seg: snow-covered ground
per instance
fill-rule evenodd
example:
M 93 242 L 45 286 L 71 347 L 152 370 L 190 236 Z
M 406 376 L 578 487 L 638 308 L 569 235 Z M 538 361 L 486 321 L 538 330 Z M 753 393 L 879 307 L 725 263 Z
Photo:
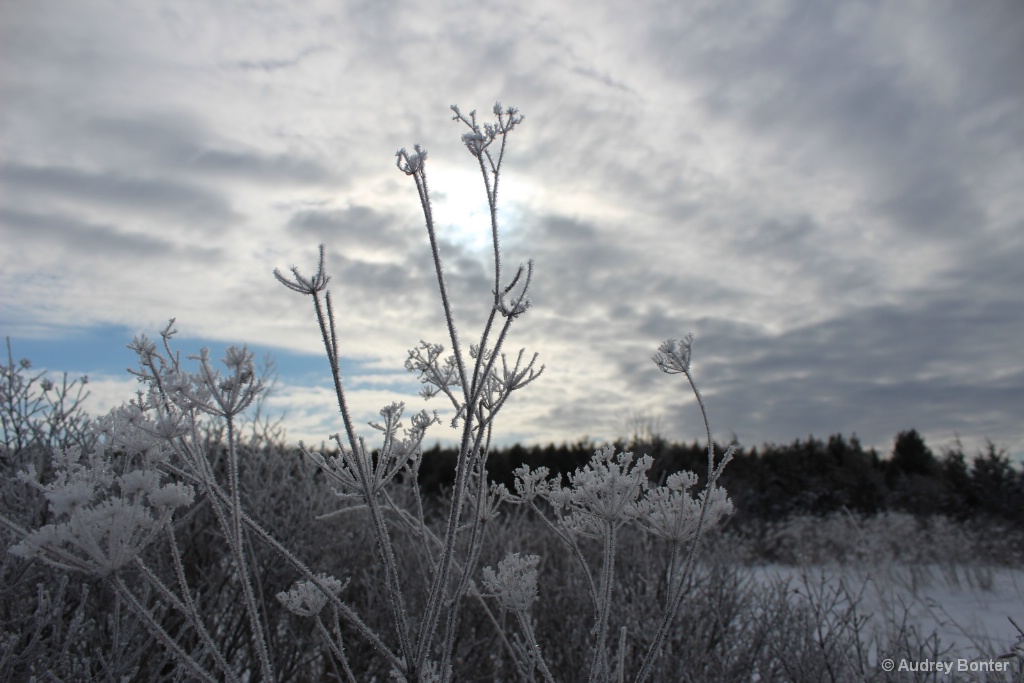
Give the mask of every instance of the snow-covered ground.
M 1024 569 L 961 565 L 957 566 L 885 564 L 878 566 L 817 566 L 801 567 L 769 565 L 752 569 L 756 580 L 765 585 L 777 580 L 788 580 L 795 600 L 821 598 L 823 589 L 828 594 L 844 587 L 843 594 L 855 600 L 859 614 L 868 620 L 870 633 L 904 624 L 916 630 L 922 640 L 937 634 L 941 660 L 988 660 L 1010 651 L 1020 636 L 1010 619 L 1024 627 Z

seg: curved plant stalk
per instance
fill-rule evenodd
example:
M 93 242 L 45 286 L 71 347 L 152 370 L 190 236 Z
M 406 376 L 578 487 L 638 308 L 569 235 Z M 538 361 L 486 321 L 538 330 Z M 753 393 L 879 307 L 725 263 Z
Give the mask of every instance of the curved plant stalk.
M 670 565 L 672 583 L 669 587 L 669 595 L 662 618 L 635 679 L 636 683 L 642 683 L 648 678 L 683 598 L 685 581 L 693 567 L 704 532 L 709 509 L 713 503 L 717 482 L 726 465 L 731 461 L 734 449 L 730 447 L 719 462 L 715 465 L 714 443 L 712 439 L 710 425 L 703 399 L 697 387 L 691 371 L 692 345 L 693 337 L 691 333 L 682 340 L 669 340 L 662 344 L 653 359 L 660 369 L 668 374 L 684 374 L 696 398 L 705 428 L 708 447 L 707 479 L 695 532 L 690 543 L 682 571 L 676 576 L 674 564 Z M 672 563 L 676 560 L 679 547 L 674 545 Z

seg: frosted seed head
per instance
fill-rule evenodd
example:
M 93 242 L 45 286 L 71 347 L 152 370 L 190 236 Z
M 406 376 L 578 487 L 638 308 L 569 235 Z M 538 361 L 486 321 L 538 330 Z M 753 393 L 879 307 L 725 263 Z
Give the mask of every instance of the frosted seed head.
M 81 480 L 70 482 L 63 486 L 52 488 L 45 493 L 47 499 L 54 514 L 61 515 L 70 513 L 77 509 L 88 505 L 93 499 L 95 492 L 92 482 Z
M 414 154 L 409 154 L 404 147 L 396 152 L 396 164 L 399 169 L 407 175 L 415 175 L 423 170 L 427 156 L 427 151 L 418 144 L 414 146 Z
M 316 616 L 326 604 L 330 596 L 337 596 L 348 584 L 326 574 L 322 573 L 315 575 L 322 587 L 311 581 L 304 581 L 298 582 L 288 591 L 278 593 L 275 597 L 289 611 L 299 616 Z
M 510 553 L 499 563 L 496 572 L 490 567 L 483 568 L 483 583 L 490 596 L 496 598 L 503 609 L 521 613 L 527 613 L 537 597 L 537 566 L 541 557 L 534 555 L 521 556 L 517 553 Z
M 230 369 L 234 370 L 238 368 L 248 367 L 253 364 L 254 355 L 246 346 L 238 347 L 233 345 L 226 348 L 226 354 L 222 362 Z
M 470 153 L 475 157 L 479 157 L 490 143 L 491 138 L 478 131 L 474 131 L 462 134 L 462 141 Z
M 689 373 L 691 362 L 693 335 L 689 333 L 683 340 L 669 339 L 660 345 L 658 351 L 652 358 L 656 365 L 664 372 L 670 374 Z
M 545 496 L 551 489 L 551 483 L 547 480 L 549 472 L 548 468 L 542 467 L 532 471 L 526 464 L 514 470 L 515 480 L 514 485 L 519 498 L 524 502 L 528 502 L 539 496 Z
M 682 471 L 669 475 L 666 481 L 666 487 L 671 491 L 686 491 L 695 486 L 698 482 L 698 477 L 695 473 L 688 471 Z
M 570 487 L 562 490 L 561 496 L 549 496 L 550 500 L 571 508 L 581 516 L 579 527 L 597 529 L 603 524 L 620 525 L 630 518 L 629 510 L 647 487 L 647 473 L 653 461 L 648 455 L 633 461 L 633 454 L 629 452 L 616 453 L 614 447 L 608 446 L 596 451 L 590 462 L 570 476 Z M 590 519 L 593 523 L 585 523 L 585 518 Z

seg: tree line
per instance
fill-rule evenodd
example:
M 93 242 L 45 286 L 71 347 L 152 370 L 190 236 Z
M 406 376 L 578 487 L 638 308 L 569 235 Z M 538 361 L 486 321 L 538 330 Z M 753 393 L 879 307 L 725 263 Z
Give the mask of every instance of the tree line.
M 811 436 L 784 444 L 767 444 L 749 449 L 735 443 L 735 456 L 720 480 L 735 504 L 737 524 L 747 520 L 776 520 L 799 514 L 824 515 L 841 511 L 870 515 L 893 510 L 920 516 L 941 514 L 960 520 L 984 518 L 1010 522 L 1024 522 L 1024 468 L 1012 462 L 1006 449 L 989 442 L 983 450 L 969 456 L 960 443 L 936 455 L 915 428 L 897 434 L 891 453 L 882 454 L 873 448 L 865 449 L 855 436 L 832 435 L 825 440 Z M 491 450 L 487 463 L 489 478 L 512 489 L 517 466 L 546 467 L 565 476 L 584 465 L 599 445 L 586 437 L 571 443 L 525 446 L 518 444 Z M 647 454 L 655 459 L 649 475 L 657 483 L 676 471 L 689 470 L 704 476 L 707 466 L 707 445 L 698 442 L 674 443 L 653 434 L 641 439 L 621 439 L 614 444 L 639 456 Z M 425 451 L 419 481 L 426 492 L 438 492 L 451 485 L 457 450 L 436 445 Z M 725 449 L 716 444 L 717 454 Z

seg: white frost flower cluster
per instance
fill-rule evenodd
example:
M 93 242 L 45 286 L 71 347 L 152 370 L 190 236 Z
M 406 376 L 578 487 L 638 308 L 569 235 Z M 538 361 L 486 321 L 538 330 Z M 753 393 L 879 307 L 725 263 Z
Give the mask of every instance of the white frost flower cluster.
M 563 520 L 566 527 L 580 534 L 596 536 L 603 532 L 605 525 L 620 526 L 630 520 L 636 503 L 646 487 L 648 471 L 654 460 L 649 456 L 644 456 L 633 462 L 633 453 L 625 452 L 616 454 L 613 446 L 607 446 L 598 450 L 586 465 L 570 475 L 570 487 L 552 489 L 546 498 L 555 506 L 570 510 L 570 515 Z
M 643 527 L 656 536 L 673 543 L 682 545 L 688 542 L 696 535 L 707 490 L 693 497 L 689 490 L 697 484 L 697 476 L 691 472 L 680 472 L 669 476 L 665 485 L 647 491 L 645 497 L 633 504 L 631 513 Z M 704 527 L 710 528 L 723 518 L 733 512 L 733 506 L 724 489 L 717 487 L 710 492 L 710 499 L 704 514 Z
M 57 520 L 28 533 L 23 540 L 11 549 L 11 553 L 28 558 L 38 558 L 54 566 L 99 576 L 108 576 L 134 560 L 171 518 L 176 509 L 190 505 L 195 497 L 193 487 L 176 482 L 161 483 L 162 473 L 147 467 L 130 469 L 117 473 L 118 465 L 127 461 L 128 456 L 96 452 L 83 454 L 79 448 L 72 448 L 54 457 L 55 479 L 46 485 L 38 485 L 38 477 L 32 467 L 19 475 L 23 481 L 41 490 Z
M 540 558 L 534 554 L 522 557 L 517 553 L 511 553 L 498 563 L 497 572 L 489 566 L 483 569 L 484 586 L 489 595 L 496 598 L 503 609 L 518 613 L 527 613 L 537 597 L 537 568 Z
M 656 365 L 664 372 L 668 374 L 690 374 L 692 355 L 693 335 L 689 334 L 681 340 L 673 339 L 667 340 L 660 345 L 657 352 L 652 358 Z
M 158 400 L 152 393 L 148 396 L 143 394 L 139 398 L 115 408 L 95 422 L 93 429 L 109 450 L 141 456 L 147 464 L 165 463 L 174 450 L 168 440 L 182 435 L 186 429 L 182 414 L 177 412 L 165 412 L 155 415 L 152 409 L 153 401 Z
M 515 470 L 517 495 L 508 496 L 512 501 L 532 503 L 537 497 L 545 500 L 551 505 L 562 527 L 570 533 L 597 538 L 608 528 L 617 528 L 632 521 L 654 535 L 679 545 L 689 543 L 697 534 L 707 490 L 692 496 L 691 490 L 699 480 L 691 471 L 672 474 L 662 486 L 651 486 L 647 475 L 653 461 L 649 455 L 635 459 L 631 452 L 616 453 L 614 447 L 608 446 L 598 450 L 587 464 L 569 476 L 569 486 L 562 487 L 548 477 L 547 467 L 531 471 L 526 465 Z M 708 529 L 734 510 L 724 489 L 716 486 L 712 490 L 704 516 L 703 529 Z
M 309 580 L 297 582 L 290 590 L 281 592 L 276 595 L 277 600 L 289 611 L 299 616 L 310 617 L 318 615 L 330 598 L 324 589 L 328 590 L 331 595 L 336 597 L 345 587 L 347 583 L 321 572 L 316 575 L 321 587 Z

